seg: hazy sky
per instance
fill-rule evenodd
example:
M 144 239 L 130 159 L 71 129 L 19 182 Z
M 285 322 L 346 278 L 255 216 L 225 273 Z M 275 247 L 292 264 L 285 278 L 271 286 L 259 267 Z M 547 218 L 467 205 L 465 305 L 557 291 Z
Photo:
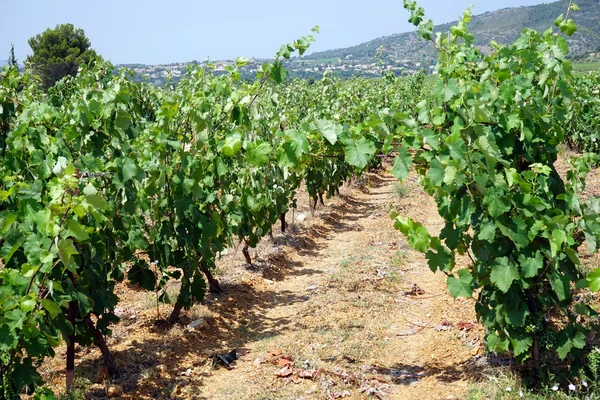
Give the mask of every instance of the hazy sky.
M 61 23 L 71 23 L 83 29 L 97 52 L 114 63 L 142 63 L 151 64 L 210 59 L 230 59 L 241 55 L 262 58 L 271 57 L 281 45 L 309 33 L 313 25 L 319 25 L 321 31 L 310 52 L 352 46 L 381 36 L 413 30 L 407 21 L 408 13 L 403 9 L 401 0 L 256 0 L 252 1 L 158 0 L 0 0 L 0 59 L 7 59 L 11 42 L 15 45 L 16 56 L 21 64 L 31 51 L 27 39 Z M 538 4 L 551 1 L 529 0 L 419 0 L 419 4 L 425 8 L 428 17 L 438 24 L 454 20 L 473 2 L 475 14 L 502 8 Z

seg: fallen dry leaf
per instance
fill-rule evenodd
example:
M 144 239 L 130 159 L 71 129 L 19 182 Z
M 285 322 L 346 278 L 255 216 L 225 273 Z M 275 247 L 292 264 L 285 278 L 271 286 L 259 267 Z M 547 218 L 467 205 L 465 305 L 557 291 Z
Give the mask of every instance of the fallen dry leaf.
M 293 361 L 285 358 L 280 358 L 282 359 L 278 360 L 277 365 L 280 367 L 290 366 L 293 365 Z
M 293 370 L 290 366 L 285 366 L 276 372 L 275 375 L 281 377 L 287 377 L 293 374 L 294 371 Z
M 407 291 L 404 292 L 404 295 L 411 296 L 416 296 L 425 294 L 425 291 L 421 288 L 415 283 L 413 283 L 411 287 L 411 290 Z
M 101 383 L 105 381 L 110 379 L 109 372 L 107 368 L 103 366 L 99 369 L 96 379 L 96 383 Z
M 469 331 L 475 328 L 475 324 L 465 321 L 461 321 L 457 323 L 457 327 L 462 330 Z
M 375 381 L 370 382 L 372 383 L 363 383 L 359 389 L 359 393 L 364 393 L 368 395 L 372 395 L 376 397 L 381 400 L 385 398 L 394 391 L 387 385 L 380 384 Z
M 282 354 L 282 350 L 276 348 L 272 350 L 267 352 L 267 355 L 271 357 L 275 357 L 283 355 Z
M 341 398 L 350 397 L 352 393 L 347 390 L 343 390 L 345 391 L 337 392 L 330 392 L 328 395 L 328 399 L 337 399 Z
M 300 369 L 295 371 L 297 372 L 299 377 L 307 379 L 313 379 L 319 374 L 319 370 L 306 370 Z

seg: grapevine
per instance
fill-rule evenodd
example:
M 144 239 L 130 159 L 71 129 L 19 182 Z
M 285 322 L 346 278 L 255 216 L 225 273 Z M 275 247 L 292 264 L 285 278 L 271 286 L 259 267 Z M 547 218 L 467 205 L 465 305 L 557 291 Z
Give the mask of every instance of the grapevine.
M 5 66 L 0 75 L 0 259 L 0 400 L 9 400 L 38 389 L 38 398 L 51 398 L 37 370 L 63 340 L 67 342 L 67 385 L 74 375 L 74 345 L 98 345 L 111 375 L 119 372 L 105 339 L 117 321 L 115 284 L 125 281 L 156 293 L 160 301 L 174 303 L 168 322 L 177 323 L 181 313 L 210 293 L 224 291 L 212 273 L 221 254 L 240 245 L 249 265 L 253 262 L 251 250 L 279 224 L 286 230 L 286 214 L 298 204 L 297 192 L 304 184 L 313 210 L 328 197 L 335 196 L 346 181 L 382 164 L 384 158 L 394 159 L 393 174 L 403 180 L 414 167 L 426 191 L 434 197 L 446 225 L 438 237 L 432 237 L 420 223 L 395 214 L 395 224 L 414 248 L 426 254 L 431 270 L 445 272 L 451 295 L 476 297 L 476 311 L 486 330 L 487 350 L 512 353 L 518 360 L 539 363 L 541 351 L 581 360 L 587 331 L 578 317 L 597 315 L 587 304 L 572 305 L 574 286 L 600 290 L 600 272 L 582 276 L 577 250 L 584 241 L 593 252 L 600 234 L 598 200 L 583 198 L 584 178 L 598 158 L 588 153 L 572 161 L 572 169 L 564 180 L 553 167 L 562 141 L 580 149 L 597 152 L 598 76 L 573 77 L 563 34 L 572 34 L 575 28 L 568 16 L 557 20 L 557 28 L 541 33 L 527 29 L 516 43 L 505 47 L 492 43 L 493 54 L 481 54 L 467 28 L 470 10 L 449 33 L 437 33 L 414 1 L 404 1 L 422 38 L 433 41 L 440 53 L 436 81 L 419 73 L 412 77 L 341 81 L 327 74 L 317 82 L 286 81 L 285 61 L 295 53 L 302 55 L 314 39 L 311 35 L 281 47 L 271 62 L 263 64 L 254 82 L 242 81 L 240 71 L 250 61 L 242 56 L 223 74 L 191 65 L 178 84 L 160 88 L 132 81 L 130 71 L 114 73 L 111 64 L 99 60 L 44 92 L 34 76 Z M 455 255 L 468 255 L 473 264 L 457 268 Z M 167 287 L 176 280 L 182 286 L 171 300 Z M 546 317 L 552 309 L 562 321 L 552 324 Z
M 475 47 L 467 25 L 471 18 L 470 9 L 449 33 L 434 33 L 433 22 L 424 18 L 424 10 L 413 1 L 405 0 L 404 5 L 408 9 L 421 37 L 434 43 L 440 52 L 437 70 L 440 76 L 431 104 L 422 104 L 417 121 L 410 123 L 399 136 L 407 150 L 396 159 L 394 173 L 401 179 L 406 178 L 409 166 L 414 165 L 427 192 L 435 198 L 446 225 L 438 237 L 432 237 L 421 224 L 403 216 L 396 216 L 396 227 L 405 234 L 413 248 L 425 253 L 432 271 L 440 270 L 448 275 L 447 282 L 452 296 L 476 297 L 476 313 L 486 329 L 486 347 L 491 352 L 511 352 L 520 362 L 530 359 L 539 368 L 541 359 L 540 332 L 551 329 L 543 318 L 552 310 L 560 312 L 562 324 L 555 338 L 544 337 L 543 345 L 563 359 L 570 355 L 581 362 L 587 329 L 576 319 L 578 314 L 595 315 L 595 311 L 583 304 L 571 309 L 574 285 L 588 285 L 580 271 L 577 249 L 586 240 L 589 250 L 596 251 L 598 210 L 596 199 L 583 200 L 580 196 L 586 174 L 595 156 L 585 155 L 575 161 L 565 183 L 554 167 L 558 152 L 557 147 L 565 138 L 564 128 L 573 108 L 574 95 L 571 89 L 572 67 L 564 57 L 568 50 L 563 34 L 571 35 L 576 29 L 571 20 L 560 18 L 556 21 L 558 32 L 548 29 L 544 34 L 526 29 L 520 39 L 508 47 L 492 43 L 494 52 L 486 56 Z M 473 264 L 456 270 L 456 254 L 466 254 Z

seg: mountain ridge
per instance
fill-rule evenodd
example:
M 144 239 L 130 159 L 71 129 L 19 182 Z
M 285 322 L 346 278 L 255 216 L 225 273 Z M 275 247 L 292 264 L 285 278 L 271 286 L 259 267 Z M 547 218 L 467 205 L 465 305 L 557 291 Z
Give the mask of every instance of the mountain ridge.
M 432 43 L 419 39 L 414 31 L 385 36 L 350 47 L 317 52 L 293 58 L 286 63 L 290 78 L 321 78 L 326 71 L 340 77 L 362 76 L 367 77 L 381 76 L 382 71 L 387 70 L 397 75 L 405 75 L 414 73 L 422 69 L 432 73 L 437 59 L 437 54 Z M 475 38 L 475 45 L 486 51 L 491 40 L 505 45 L 514 42 L 526 27 L 542 31 L 554 26 L 553 21 L 568 9 L 569 0 L 561 0 L 544 4 L 506 8 L 474 15 L 468 26 Z M 570 51 L 569 57 L 577 59 L 600 50 L 600 0 L 575 0 L 581 10 L 570 14 L 580 29 L 568 40 Z M 120 66 L 134 69 L 136 79 L 146 79 L 158 85 L 166 83 L 170 75 L 175 82 L 185 73 L 187 62 L 165 65 L 120 64 Z M 260 65 L 267 60 L 252 59 L 248 66 L 243 68 L 242 76 L 247 79 L 253 79 Z M 210 62 L 217 73 L 224 73 L 228 67 L 234 64 L 233 59 Z M 437 25 L 435 32 L 447 32 L 457 21 Z M 376 59 L 377 52 L 382 47 L 381 57 Z M 197 64 L 207 66 L 207 62 Z
M 541 31 L 553 26 L 553 22 L 560 14 L 566 12 L 569 0 L 560 0 L 552 3 L 545 3 L 537 5 L 506 8 L 474 15 L 468 26 L 475 37 L 475 45 L 485 47 L 492 40 L 502 44 L 509 44 L 516 40 L 524 28 L 531 28 Z M 384 47 L 383 60 L 389 62 L 390 59 L 400 59 L 429 64 L 436 59 L 435 52 L 433 45 L 419 39 L 414 32 L 404 32 L 381 37 L 354 46 L 312 53 L 303 57 L 302 60 L 323 60 L 335 58 L 342 59 L 362 59 L 375 57 L 377 50 L 380 46 Z M 580 28 L 568 41 L 570 46 L 570 57 L 580 57 L 600 49 L 600 43 L 597 39 L 600 35 L 600 0 L 578 0 L 577 4 L 581 10 L 570 15 Z M 435 32 L 446 32 L 458 21 L 454 21 L 436 26 Z M 589 28 L 593 33 L 584 30 Z

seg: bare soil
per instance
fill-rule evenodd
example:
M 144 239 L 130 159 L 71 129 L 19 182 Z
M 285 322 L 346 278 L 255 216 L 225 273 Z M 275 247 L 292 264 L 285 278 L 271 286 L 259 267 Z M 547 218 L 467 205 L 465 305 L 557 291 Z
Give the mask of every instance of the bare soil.
M 479 378 L 490 361 L 482 356 L 482 328 L 476 322 L 473 299 L 453 299 L 447 292 L 445 275 L 431 272 L 423 255 L 410 249 L 404 236 L 395 230 L 389 215 L 392 207 L 422 223 L 435 235 L 443 227 L 435 203 L 412 178 L 402 186 L 389 174 L 381 172 L 368 175 L 361 184 L 342 188 L 340 196 L 328 200 L 313 213 L 307 207 L 300 207 L 287 217 L 291 225 L 288 233 L 274 232 L 274 240 L 265 239 L 253 254 L 258 261 L 252 266 L 244 265 L 240 249 L 225 256 L 218 264 L 217 276 L 227 294 L 208 295 L 205 302 L 184 313 L 181 324 L 170 326 L 164 322 L 171 309 L 170 305 L 156 305 L 155 295 L 123 284 L 117 289 L 121 300 L 117 311 L 121 318 L 108 342 L 119 366 L 120 376 L 109 382 L 101 372 L 102 360 L 99 350 L 79 348 L 77 355 L 77 382 L 86 399 L 106 399 L 105 389 L 110 382 L 124 387 L 123 399 L 384 399 L 463 399 L 473 381 Z M 64 348 L 60 348 L 56 357 L 44 366 L 44 374 L 58 393 L 64 385 Z M 224 354 L 234 349 L 239 357 L 229 368 L 214 364 L 214 354 Z M 207 323 L 195 331 L 187 325 L 201 318 Z

